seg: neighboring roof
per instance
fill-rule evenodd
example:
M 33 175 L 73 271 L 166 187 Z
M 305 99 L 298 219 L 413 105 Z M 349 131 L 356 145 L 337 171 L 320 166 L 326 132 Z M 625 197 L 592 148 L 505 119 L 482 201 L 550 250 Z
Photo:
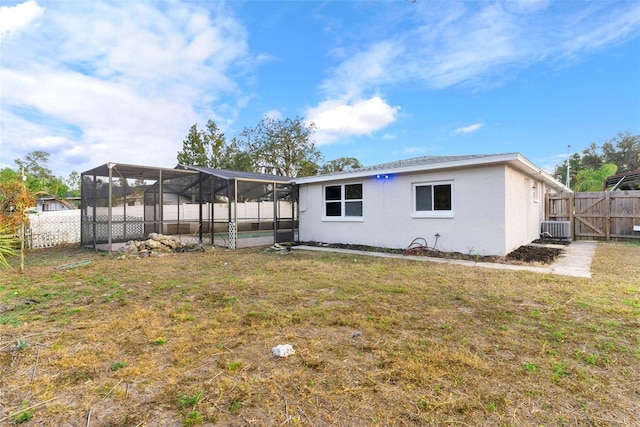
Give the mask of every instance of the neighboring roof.
M 608 177 L 604 180 L 603 185 L 603 191 L 610 187 L 614 187 L 611 191 L 618 189 L 624 189 L 628 187 L 633 187 L 634 190 L 637 185 L 640 185 L 640 170 L 634 171 L 629 171 Z
M 58 200 L 62 199 L 67 200 L 81 200 L 81 197 L 77 196 L 66 196 L 61 198 L 52 196 L 41 196 L 43 197 L 39 197 L 35 200 L 39 201 L 43 201 Z
M 215 169 L 206 167 L 185 165 L 178 165 L 177 168 L 191 170 L 200 172 L 219 177 L 227 180 L 234 179 L 276 182 L 289 183 L 293 181 L 293 178 L 281 176 L 249 172 L 220 169 Z
M 368 177 L 380 174 L 399 174 L 458 168 L 468 168 L 485 165 L 496 164 L 509 164 L 522 172 L 538 178 L 557 190 L 563 192 L 572 192 L 570 189 L 531 162 L 519 153 L 507 153 L 501 154 L 462 155 L 456 156 L 426 156 L 402 160 L 370 166 L 348 171 L 295 179 L 295 184 L 302 184 L 326 182 L 349 179 Z

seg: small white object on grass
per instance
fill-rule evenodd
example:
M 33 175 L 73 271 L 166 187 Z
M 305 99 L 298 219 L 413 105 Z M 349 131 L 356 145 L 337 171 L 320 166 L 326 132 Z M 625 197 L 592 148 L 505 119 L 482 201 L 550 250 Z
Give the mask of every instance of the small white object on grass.
M 274 356 L 281 357 L 286 357 L 290 355 L 295 354 L 295 350 L 293 348 L 290 344 L 282 344 L 272 348 L 272 352 Z

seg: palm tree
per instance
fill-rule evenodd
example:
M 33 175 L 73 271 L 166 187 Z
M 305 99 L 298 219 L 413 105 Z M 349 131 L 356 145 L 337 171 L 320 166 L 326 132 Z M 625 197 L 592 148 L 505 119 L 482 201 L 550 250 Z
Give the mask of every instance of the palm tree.
M 574 190 L 579 192 L 602 191 L 603 183 L 607 177 L 615 175 L 617 171 L 617 166 L 612 163 L 602 164 L 598 169 L 584 169 L 578 172 L 576 177 L 577 181 L 574 187 Z
M 27 217 L 26 213 L 28 209 L 35 206 L 35 201 L 23 183 L 14 180 L 9 182 L 0 182 L 0 267 L 8 267 L 7 257 L 18 253 L 16 246 L 20 242 L 20 271 L 24 271 L 24 228 L 27 221 Z
M 7 257 L 14 256 L 18 254 L 16 247 L 19 242 L 18 237 L 14 234 L 10 232 L 10 228 L 8 224 L 3 224 L 5 225 L 0 225 L 0 268 L 8 268 L 9 266 L 7 259 Z

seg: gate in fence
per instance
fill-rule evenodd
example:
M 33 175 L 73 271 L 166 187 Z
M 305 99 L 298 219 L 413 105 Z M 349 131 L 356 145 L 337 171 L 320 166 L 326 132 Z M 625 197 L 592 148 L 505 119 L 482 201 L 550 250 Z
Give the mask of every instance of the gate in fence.
M 616 191 L 612 192 L 586 192 L 560 196 L 554 195 L 547 196 L 545 206 L 547 219 L 551 221 L 570 221 L 574 240 L 640 240 L 640 191 Z

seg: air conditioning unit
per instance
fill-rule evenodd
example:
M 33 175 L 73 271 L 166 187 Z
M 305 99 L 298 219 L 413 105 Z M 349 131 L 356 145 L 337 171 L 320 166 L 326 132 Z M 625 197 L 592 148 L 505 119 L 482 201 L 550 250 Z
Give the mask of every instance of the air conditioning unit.
M 542 221 L 541 226 L 541 236 L 546 237 L 566 239 L 571 239 L 571 225 L 570 221 Z

